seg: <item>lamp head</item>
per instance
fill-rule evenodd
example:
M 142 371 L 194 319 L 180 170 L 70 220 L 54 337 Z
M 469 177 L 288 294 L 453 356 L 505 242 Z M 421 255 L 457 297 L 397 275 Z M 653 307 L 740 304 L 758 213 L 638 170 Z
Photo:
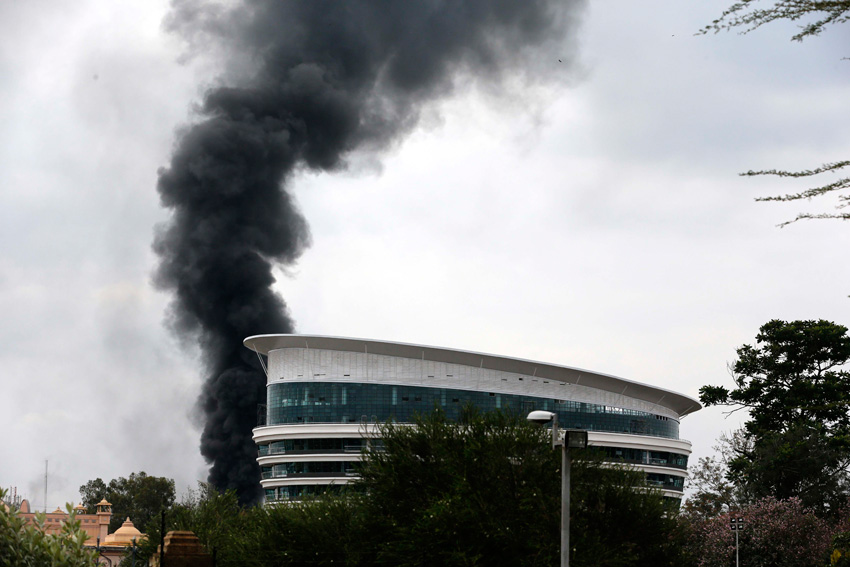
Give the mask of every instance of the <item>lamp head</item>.
M 543 425 L 552 421 L 555 416 L 553 412 L 542 410 L 536 410 L 529 413 L 526 419 L 531 422 L 536 424 Z
M 588 445 L 588 433 L 586 430 L 568 429 L 565 432 L 565 437 L 566 447 L 572 448 L 585 449 Z

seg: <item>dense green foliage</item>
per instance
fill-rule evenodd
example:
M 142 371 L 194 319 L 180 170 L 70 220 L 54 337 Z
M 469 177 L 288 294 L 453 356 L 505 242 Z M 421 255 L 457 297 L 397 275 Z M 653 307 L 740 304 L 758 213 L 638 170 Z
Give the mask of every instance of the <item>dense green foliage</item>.
M 95 556 L 93 551 L 85 548 L 86 533 L 81 530 L 79 521 L 75 519 L 73 509 L 68 505 L 69 520 L 63 524 L 59 533 L 51 535 L 46 534 L 44 530 L 44 515 L 37 515 L 37 525 L 27 525 L 14 509 L 8 509 L 0 503 L 0 567 L 95 567 Z M 6 494 L 0 490 L 0 500 Z
M 820 514 L 835 513 L 847 498 L 847 470 L 850 465 L 850 371 L 845 369 L 850 357 L 850 339 L 846 327 L 822 320 L 788 322 L 773 320 L 761 327 L 755 346 L 745 345 L 737 350 L 738 358 L 732 367 L 735 388 L 730 390 L 721 386 L 706 386 L 700 389 L 700 400 L 706 405 L 730 405 L 749 410 L 749 418 L 744 425 L 745 443 L 738 443 L 728 461 L 727 477 L 754 499 L 770 495 L 779 499 L 799 497 L 805 506 L 817 510 Z
M 386 519 L 383 528 L 389 535 L 380 547 L 384 564 L 413 565 L 439 564 L 458 565 L 488 565 L 500 561 L 515 565 L 550 565 L 558 554 L 560 497 L 559 456 L 548 444 L 542 431 L 503 414 L 474 415 L 470 410 L 460 426 L 447 420 L 438 410 L 412 427 L 388 424 L 381 429 L 384 450 L 370 454 L 362 470 L 362 483 L 369 492 L 368 504 L 373 515 L 383 511 Z M 575 472 L 578 477 L 583 467 L 577 465 Z
M 97 503 L 104 499 L 112 504 L 112 517 L 109 528 L 110 532 L 117 530 L 128 516 L 138 528 L 144 531 L 153 519 L 158 517 L 161 511 L 173 505 L 175 501 L 175 482 L 171 479 L 162 477 L 148 476 L 144 471 L 137 473 L 131 473 L 128 478 L 121 477 L 110 481 L 108 485 L 100 478 L 89 481 L 79 488 L 83 504 L 89 513 L 95 513 Z
M 375 518 L 382 514 L 387 535 L 382 543 L 380 556 L 386 564 L 409 565 L 556 565 L 559 554 L 560 498 L 560 452 L 552 449 L 547 432 L 518 417 L 496 412 L 483 414 L 468 408 L 460 424 L 450 423 L 440 411 L 419 419 L 414 427 L 389 424 L 380 431 L 385 450 L 371 454 L 364 464 L 361 481 L 369 496 L 366 502 Z M 574 565 L 663 565 L 669 560 L 667 542 L 674 522 L 666 516 L 661 496 L 646 490 L 642 473 L 603 465 L 590 453 L 576 451 L 572 472 L 572 510 L 571 543 Z
M 730 391 L 723 387 L 707 386 L 700 389 L 701 400 L 708 405 L 738 405 L 748 408 L 751 417 L 745 426 L 748 433 L 759 434 L 769 431 L 785 432 L 798 423 L 822 423 L 826 428 L 846 431 L 850 425 L 847 403 L 850 390 L 850 372 L 841 369 L 850 359 L 850 338 L 845 327 L 825 320 L 788 322 L 772 320 L 761 327 L 756 337 L 757 346 L 745 345 L 737 349 L 738 358 L 732 367 L 736 388 Z
M 173 507 L 167 514 L 166 529 L 193 529 L 222 566 L 234 565 L 463 566 L 474 565 L 549 566 L 558 564 L 560 517 L 560 452 L 552 449 L 548 432 L 519 418 L 499 413 L 482 414 L 469 409 L 461 423 L 450 422 L 441 411 L 419 419 L 414 425 L 387 424 L 381 429 L 382 449 L 365 454 L 360 480 L 351 490 L 299 503 L 266 507 L 241 508 L 232 493 L 221 494 L 205 489 Z M 643 473 L 604 465 L 591 453 L 576 452 L 573 471 L 571 544 L 574 566 L 678 565 L 680 548 L 670 536 L 676 532 L 676 519 L 657 492 L 646 489 Z M 159 529 L 153 530 L 142 554 L 155 552 Z
M 356 567 L 389 564 L 380 559 L 380 548 L 388 536 L 383 520 L 370 514 L 362 495 L 355 494 L 341 495 L 328 495 L 308 501 L 266 508 L 254 508 L 250 515 L 251 529 L 236 547 L 236 553 L 229 553 L 229 557 L 238 556 L 231 562 L 220 562 L 221 565 L 260 565 L 264 566 L 341 565 Z M 250 563 L 242 562 L 246 558 L 252 558 Z
M 165 511 L 165 532 L 176 530 L 189 530 L 194 532 L 205 545 L 211 554 L 214 553 L 225 562 L 218 564 L 242 565 L 239 561 L 243 541 L 252 528 L 253 515 L 262 514 L 262 508 L 253 509 L 241 507 L 234 491 L 218 492 L 209 485 L 201 483 L 197 491 L 189 491 L 180 502 L 173 505 Z M 146 533 L 147 539 L 140 544 L 137 557 L 146 564 L 148 558 L 156 552 L 161 540 L 162 515 L 158 514 L 147 525 Z M 122 565 L 130 565 L 126 559 Z

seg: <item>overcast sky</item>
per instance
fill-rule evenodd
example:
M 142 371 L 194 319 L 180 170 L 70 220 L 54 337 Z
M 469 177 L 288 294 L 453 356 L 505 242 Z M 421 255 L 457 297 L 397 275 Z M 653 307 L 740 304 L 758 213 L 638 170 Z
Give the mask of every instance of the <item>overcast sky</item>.
M 519 103 L 464 89 L 429 111 L 419 127 L 381 161 L 356 159 L 347 173 L 300 175 L 292 188 L 311 227 L 313 243 L 295 268 L 278 271 L 277 291 L 287 300 L 300 332 L 401 341 L 480 351 L 596 370 L 697 396 L 700 385 L 731 383 L 725 366 L 769 319 L 825 319 L 850 324 L 850 224 L 837 221 L 804 222 L 780 229 L 776 225 L 802 211 L 831 211 L 835 201 L 788 204 L 755 203 L 755 196 L 796 191 L 808 184 L 737 176 L 750 168 L 806 168 L 850 157 L 850 132 L 847 29 L 838 28 L 800 44 L 789 41 L 794 24 L 776 24 L 749 34 L 693 35 L 721 12 L 726 2 L 596 0 L 585 12 L 578 40 L 580 69 L 569 68 L 550 53 L 552 84 Z M 167 164 L 177 128 L 191 119 L 191 106 L 219 72 L 215 57 L 181 58 L 185 47 L 161 28 L 169 5 L 161 0 L 0 0 L 0 396 L 0 487 L 13 487 L 42 507 L 45 459 L 50 461 L 48 508 L 79 499 L 78 486 L 93 478 L 111 479 L 138 471 L 175 478 L 181 492 L 206 476 L 193 409 L 201 379 L 194 345 L 177 341 L 163 326 L 168 298 L 150 286 L 156 259 L 150 248 L 154 227 L 167 218 L 156 193 L 157 168 Z M 680 435 L 694 443 L 693 461 L 710 453 L 717 436 L 740 423 L 711 408 L 683 419 Z

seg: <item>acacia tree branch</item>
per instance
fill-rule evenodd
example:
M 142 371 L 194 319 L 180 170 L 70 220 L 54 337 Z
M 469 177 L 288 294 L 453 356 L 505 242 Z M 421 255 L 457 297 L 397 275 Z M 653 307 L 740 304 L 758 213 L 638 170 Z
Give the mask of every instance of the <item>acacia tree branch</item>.
M 802 19 L 813 20 L 800 26 L 801 31 L 792 36 L 791 40 L 802 41 L 805 37 L 819 35 L 826 26 L 850 21 L 850 0 L 774 0 L 763 8 L 757 8 L 756 3 L 760 0 L 738 0 L 722 12 L 720 16 L 711 23 L 698 31 L 696 35 L 704 35 L 710 32 L 718 33 L 722 30 L 728 31 L 734 28 L 742 28 L 741 34 L 746 34 L 764 25 L 777 20 L 797 21 Z M 789 201 L 807 199 L 850 187 L 850 178 L 846 177 L 833 182 L 798 193 L 758 198 L 755 201 Z M 826 164 L 811 170 L 795 171 L 775 170 L 750 171 L 740 174 L 744 176 L 769 175 L 784 177 L 807 177 L 838 170 L 850 165 L 850 159 Z M 781 223 L 780 228 L 801 220 L 816 219 L 850 219 L 850 213 L 830 213 L 813 214 L 807 213 L 800 214 L 792 220 Z M 839 196 L 840 203 L 836 208 L 841 209 L 850 205 L 850 196 Z
M 835 181 L 797 193 L 755 198 L 757 202 L 768 201 L 776 201 L 785 202 L 809 199 L 845 189 L 850 188 L 850 177 L 845 177 Z M 826 163 L 814 169 L 798 171 L 790 171 L 773 169 L 769 170 L 749 171 L 739 174 L 743 176 L 758 176 L 769 175 L 795 178 L 815 176 L 823 173 L 837 171 L 850 165 L 850 159 L 836 162 Z M 850 213 L 840 212 L 836 213 L 800 213 L 794 219 L 780 223 L 780 228 L 801 220 L 820 219 L 837 219 L 846 220 L 850 219 Z M 835 208 L 839 210 L 850 206 L 850 195 L 838 195 L 839 203 Z M 846 0 L 849 5 L 850 0 Z
M 751 170 L 740 175 L 745 176 L 768 175 L 774 175 L 782 177 L 805 177 L 812 176 L 831 171 L 841 169 L 850 165 L 850 160 L 844 160 L 836 162 L 826 163 L 816 168 L 809 170 L 796 171 L 776 170 L 777 169 L 755 171 Z
M 850 178 L 842 178 L 831 183 L 821 186 L 808 189 L 799 193 L 756 198 L 755 201 L 790 201 L 806 199 L 810 199 L 834 191 L 850 187 Z M 774 172 L 748 172 L 741 175 L 749 175 L 770 174 Z M 845 201 L 849 199 L 845 196 L 842 196 Z M 839 207 L 847 206 L 846 203 Z
M 740 0 L 722 12 L 721 16 L 699 31 L 696 35 L 704 35 L 710 32 L 716 33 L 734 28 L 743 28 L 742 34 L 748 33 L 768 23 L 778 20 L 787 20 L 796 21 L 807 16 L 814 15 L 817 19 L 802 26 L 800 32 L 790 38 L 795 41 L 802 41 L 805 37 L 818 35 L 826 26 L 846 22 L 850 17 L 850 2 L 846 0 L 775 0 L 774 5 L 763 9 L 752 8 L 757 0 Z
M 827 219 L 831 219 L 850 220 L 850 213 L 844 213 L 832 214 L 824 213 L 816 214 L 802 213 L 797 215 L 794 219 L 780 223 L 778 227 L 782 228 L 800 220 Z

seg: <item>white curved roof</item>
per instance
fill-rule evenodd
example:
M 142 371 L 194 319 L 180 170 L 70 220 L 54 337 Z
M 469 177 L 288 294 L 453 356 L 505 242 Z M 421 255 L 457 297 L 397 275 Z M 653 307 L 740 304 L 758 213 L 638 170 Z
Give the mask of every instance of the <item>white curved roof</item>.
M 247 337 L 243 342 L 246 347 L 258 353 L 265 355 L 274 350 L 289 348 L 303 348 L 374 354 L 464 365 L 532 376 L 573 384 L 577 384 L 630 397 L 668 408 L 682 417 L 702 408 L 701 404 L 695 399 L 679 393 L 609 375 L 576 368 L 496 355 L 453 349 L 388 341 L 300 334 L 270 334 Z

